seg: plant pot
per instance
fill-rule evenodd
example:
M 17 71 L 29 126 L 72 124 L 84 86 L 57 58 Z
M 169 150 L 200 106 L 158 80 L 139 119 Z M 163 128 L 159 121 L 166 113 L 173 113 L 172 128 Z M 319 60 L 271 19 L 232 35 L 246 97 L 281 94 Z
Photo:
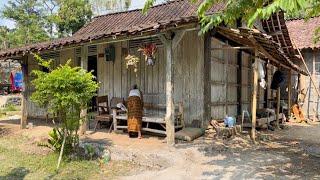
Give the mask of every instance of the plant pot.
M 153 66 L 155 62 L 155 59 L 152 57 L 147 57 L 146 64 L 149 66 Z

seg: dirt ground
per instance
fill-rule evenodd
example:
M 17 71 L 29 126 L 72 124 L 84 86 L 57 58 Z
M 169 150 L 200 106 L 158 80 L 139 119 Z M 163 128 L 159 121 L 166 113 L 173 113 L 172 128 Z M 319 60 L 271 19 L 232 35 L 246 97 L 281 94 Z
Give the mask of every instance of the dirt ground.
M 134 166 L 127 177 L 117 173 L 117 179 L 226 179 L 320 179 L 320 124 L 314 124 L 310 125 L 304 124 L 287 124 L 285 129 L 274 131 L 262 132 L 264 139 L 254 146 L 247 135 L 243 135 L 227 140 L 217 139 L 208 135 L 202 137 L 191 143 L 179 142 L 173 147 L 168 147 L 165 142 L 164 138 L 149 135 L 145 135 L 143 139 L 131 139 L 125 134 L 107 133 L 105 129 L 98 132 L 89 131 L 82 139 L 84 141 L 96 142 L 104 144 L 110 149 L 112 161 L 124 160 L 132 162 Z M 52 128 L 42 123 L 35 122 L 33 129 L 19 130 L 19 120 L 0 120 L 0 128 L 15 134 L 26 136 L 36 141 L 41 141 L 47 137 L 47 132 Z M 38 149 L 26 148 L 26 151 L 45 151 L 42 149 Z

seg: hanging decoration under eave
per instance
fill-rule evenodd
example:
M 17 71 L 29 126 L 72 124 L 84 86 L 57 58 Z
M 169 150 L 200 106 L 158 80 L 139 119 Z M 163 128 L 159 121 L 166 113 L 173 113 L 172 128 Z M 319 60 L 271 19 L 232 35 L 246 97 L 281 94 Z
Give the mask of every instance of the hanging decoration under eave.
M 142 53 L 145 57 L 146 64 L 149 66 L 153 66 L 155 63 L 155 56 L 157 49 L 156 44 L 147 44 L 142 47 L 138 49 L 138 52 L 142 52 Z

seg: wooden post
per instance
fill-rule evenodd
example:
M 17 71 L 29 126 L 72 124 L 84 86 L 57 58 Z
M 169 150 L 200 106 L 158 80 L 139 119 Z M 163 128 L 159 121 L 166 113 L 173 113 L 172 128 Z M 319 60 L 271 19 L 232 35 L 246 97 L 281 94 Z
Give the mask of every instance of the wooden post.
M 21 93 L 22 97 L 21 95 L 21 107 L 22 113 L 20 125 L 21 129 L 26 129 L 27 125 L 27 100 L 26 96 L 27 96 L 25 91 Z
M 280 92 L 280 87 L 278 87 L 277 92 L 277 102 L 276 117 L 276 126 L 279 130 L 280 126 L 280 120 L 279 122 L 280 116 L 280 94 L 281 90 Z
M 291 108 L 292 104 L 291 100 L 292 96 L 292 91 L 291 93 L 292 89 L 292 74 L 291 70 L 289 70 L 288 75 L 288 119 L 291 115 Z
M 255 50 L 255 61 L 253 67 L 253 83 L 252 100 L 252 111 L 251 109 L 252 117 L 252 122 L 251 137 L 254 143 L 255 143 L 256 137 L 256 119 L 257 103 L 257 99 L 258 81 L 258 60 L 259 62 L 258 54 L 258 50 Z
M 80 131 L 80 135 L 84 135 L 87 129 L 88 118 L 87 115 L 87 109 L 82 109 L 80 115 L 81 118 L 84 118 L 81 124 Z M 81 67 L 86 70 L 87 70 L 88 64 L 88 50 L 87 46 L 82 46 L 81 51 Z
M 174 119 L 174 104 L 173 93 L 174 89 L 173 84 L 173 63 L 172 44 L 172 40 L 170 40 L 165 44 L 166 58 L 166 119 L 166 130 L 167 140 L 167 144 L 172 145 L 176 144 L 175 143 L 175 138 Z
M 176 31 L 178 32 L 164 34 L 159 36 L 160 40 L 161 40 L 165 47 L 166 57 L 166 113 L 165 117 L 166 125 L 166 132 L 167 144 L 170 145 L 174 145 L 175 143 L 175 133 L 174 120 L 175 122 L 174 115 L 175 111 L 173 93 L 174 95 L 174 80 L 173 76 L 174 72 L 173 49 L 174 48 L 176 48 L 179 43 L 182 39 L 185 33 L 185 31 Z
M 22 66 L 23 75 L 24 74 L 23 78 L 24 76 L 23 82 L 24 80 L 24 88 L 22 93 L 21 94 L 21 108 L 22 114 L 21 118 L 20 127 L 22 129 L 26 129 L 27 125 L 28 114 L 27 105 L 28 104 L 27 101 L 28 83 L 28 64 L 28 56 L 24 56 L 24 64 L 26 65 L 24 70 Z
M 209 83 L 211 78 L 211 40 L 212 38 L 210 33 L 208 33 L 203 37 L 205 37 L 204 44 L 204 54 L 205 52 L 204 61 L 204 70 L 203 74 L 204 78 L 204 84 L 203 82 L 204 88 L 204 110 L 204 114 L 202 123 L 202 127 L 205 127 L 211 119 L 211 84 Z
M 85 135 L 87 128 L 87 120 L 88 122 L 87 113 L 87 109 L 82 109 L 80 113 L 80 117 L 82 121 L 81 122 L 80 131 L 80 135 Z
M 183 128 L 185 128 L 184 115 L 184 111 L 183 104 L 181 101 L 179 104 L 179 113 L 181 113 L 181 124 Z
M 117 129 L 117 118 L 116 120 L 117 110 L 116 109 L 112 109 L 113 121 L 113 128 L 115 133 Z
M 238 67 L 237 72 L 237 99 L 238 103 L 237 108 L 237 114 L 241 114 L 242 108 L 242 50 L 238 50 L 237 55 L 237 63 Z
M 266 83 L 266 87 L 264 95 L 264 102 L 265 100 L 264 104 L 264 108 L 268 108 L 269 102 L 268 97 L 269 99 L 269 93 L 270 95 L 269 91 L 270 91 L 269 87 L 268 83 L 269 85 L 269 63 L 266 63 L 265 66 L 265 78 L 267 85 Z

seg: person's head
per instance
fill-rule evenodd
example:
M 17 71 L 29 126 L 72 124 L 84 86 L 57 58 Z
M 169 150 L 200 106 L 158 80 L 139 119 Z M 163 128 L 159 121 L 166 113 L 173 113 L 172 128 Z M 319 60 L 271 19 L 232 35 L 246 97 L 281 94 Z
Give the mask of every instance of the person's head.
M 132 87 L 132 89 L 138 89 L 138 85 L 136 84 L 135 83 Z

